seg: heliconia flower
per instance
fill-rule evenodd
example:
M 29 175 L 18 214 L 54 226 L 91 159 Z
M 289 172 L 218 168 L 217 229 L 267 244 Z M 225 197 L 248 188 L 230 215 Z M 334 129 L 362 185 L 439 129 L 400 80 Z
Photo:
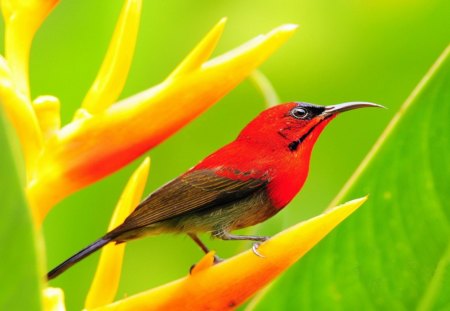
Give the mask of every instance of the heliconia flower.
M 208 108 L 247 76 L 276 48 L 292 34 L 294 27 L 289 25 L 278 28 L 265 36 L 261 36 L 233 51 L 205 63 L 222 31 L 224 21 L 222 20 L 167 79 L 159 85 L 144 92 L 119 102 L 92 116 L 89 111 L 61 130 L 53 138 L 49 139 L 40 159 L 32 183 L 28 189 L 33 205 L 40 206 L 42 216 L 54 204 L 71 193 L 115 171 L 158 144 Z
M 296 25 L 285 25 L 275 29 L 266 35 L 261 35 L 231 51 L 208 61 L 223 31 L 225 19 L 221 20 L 174 71 L 160 84 L 132 97 L 116 102 L 124 86 L 131 63 L 138 31 L 142 0 L 126 0 L 103 63 L 93 84 L 71 122 L 61 128 L 59 99 L 53 96 L 40 96 L 33 101 L 29 98 L 28 75 L 28 60 L 32 39 L 39 26 L 58 1 L 54 0 L 2 0 L 1 6 L 5 20 L 5 58 L 0 57 L 0 101 L 18 134 L 26 163 L 27 193 L 37 223 L 41 223 L 49 209 L 68 195 L 118 170 L 171 135 L 207 109 L 244 79 L 294 33 Z
M 223 31 L 225 19 L 220 21 L 168 77 L 160 84 L 132 97 L 116 102 L 124 86 L 131 62 L 138 31 L 142 0 L 126 0 L 104 61 L 94 82 L 72 122 L 60 128 L 60 101 L 54 96 L 40 96 L 33 101 L 29 100 L 28 79 L 28 56 L 33 35 L 44 19 L 58 1 L 52 0 L 2 0 L 2 8 L 5 19 L 6 40 L 5 44 L 6 58 L 0 58 L 0 99 L 19 136 L 26 164 L 27 178 L 27 192 L 37 223 L 41 223 L 49 209 L 66 196 L 114 172 L 164 140 L 210 107 L 245 78 L 294 33 L 296 25 L 285 25 L 277 28 L 265 35 L 260 35 L 242 46 L 208 61 Z

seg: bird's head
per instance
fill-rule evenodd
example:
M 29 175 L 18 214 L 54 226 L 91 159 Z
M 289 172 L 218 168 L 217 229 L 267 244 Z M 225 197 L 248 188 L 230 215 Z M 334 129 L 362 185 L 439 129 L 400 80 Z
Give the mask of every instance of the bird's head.
M 264 145 L 271 148 L 277 148 L 282 147 L 292 152 L 304 149 L 311 149 L 324 127 L 338 114 L 342 112 L 365 107 L 383 107 L 383 106 L 371 103 L 363 102 L 352 102 L 328 106 L 322 106 L 301 102 L 292 102 L 281 104 L 264 111 L 245 127 L 239 135 L 239 139 L 243 139 Z

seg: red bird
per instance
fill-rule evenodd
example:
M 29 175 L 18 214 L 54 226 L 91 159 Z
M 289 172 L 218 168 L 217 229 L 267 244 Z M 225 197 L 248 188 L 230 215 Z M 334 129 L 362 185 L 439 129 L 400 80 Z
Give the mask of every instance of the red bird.
M 207 157 L 194 167 L 152 193 L 140 203 L 122 224 L 76 254 L 49 272 L 47 276 L 50 281 L 74 264 L 110 242 L 120 243 L 145 236 L 167 233 L 186 233 L 207 253 L 207 247 L 197 238 L 197 233 L 210 232 L 213 237 L 225 240 L 249 240 L 260 242 L 269 239 L 264 236 L 255 236 L 233 235 L 231 231 L 260 223 L 276 214 L 290 202 L 302 187 L 307 177 L 312 148 L 325 126 L 340 112 L 365 107 L 383 107 L 375 104 L 362 102 L 347 103 L 331 106 L 320 106 L 307 103 L 292 102 L 279 105 L 264 111 L 246 126 L 235 140 Z M 252 247 L 256 255 L 258 242 Z

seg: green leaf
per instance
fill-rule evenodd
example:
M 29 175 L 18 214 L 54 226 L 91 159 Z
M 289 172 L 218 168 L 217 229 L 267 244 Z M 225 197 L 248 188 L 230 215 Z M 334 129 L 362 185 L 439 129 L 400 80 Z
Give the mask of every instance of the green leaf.
M 257 304 L 255 310 L 450 310 L 450 55 L 449 46 L 405 103 L 355 174 L 333 204 L 370 193 L 369 199 L 363 207 L 334 231 L 271 288 Z
M 41 281 L 43 274 L 38 267 L 38 259 L 36 253 L 35 232 L 24 195 L 21 180 L 19 176 L 20 158 L 14 144 L 13 136 L 9 126 L 5 119 L 2 109 L 0 108 L 0 184 L 1 194 L 0 219 L 0 278 L 1 282 L 0 297 L 0 310 L 41 310 Z

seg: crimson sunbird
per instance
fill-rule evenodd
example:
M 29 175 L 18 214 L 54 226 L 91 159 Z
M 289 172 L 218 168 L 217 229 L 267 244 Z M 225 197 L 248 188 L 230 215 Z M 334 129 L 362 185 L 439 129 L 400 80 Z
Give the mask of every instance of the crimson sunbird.
M 49 280 L 54 278 L 76 263 L 110 242 L 120 243 L 142 237 L 164 233 L 187 233 L 205 252 L 209 251 L 196 234 L 208 231 L 213 237 L 225 240 L 248 240 L 255 241 L 253 248 L 256 255 L 260 255 L 257 251 L 258 243 L 267 240 L 267 236 L 233 235 L 231 231 L 260 223 L 273 216 L 286 206 L 301 189 L 308 175 L 310 158 L 313 147 L 323 129 L 338 113 L 362 107 L 383 107 L 379 105 L 365 102 L 352 102 L 329 106 L 322 106 L 301 102 L 290 102 L 267 109 L 260 114 L 243 129 L 235 140 L 210 155 L 185 173 L 166 184 L 145 198 L 126 219 L 122 224 L 68 259 L 47 274 Z

